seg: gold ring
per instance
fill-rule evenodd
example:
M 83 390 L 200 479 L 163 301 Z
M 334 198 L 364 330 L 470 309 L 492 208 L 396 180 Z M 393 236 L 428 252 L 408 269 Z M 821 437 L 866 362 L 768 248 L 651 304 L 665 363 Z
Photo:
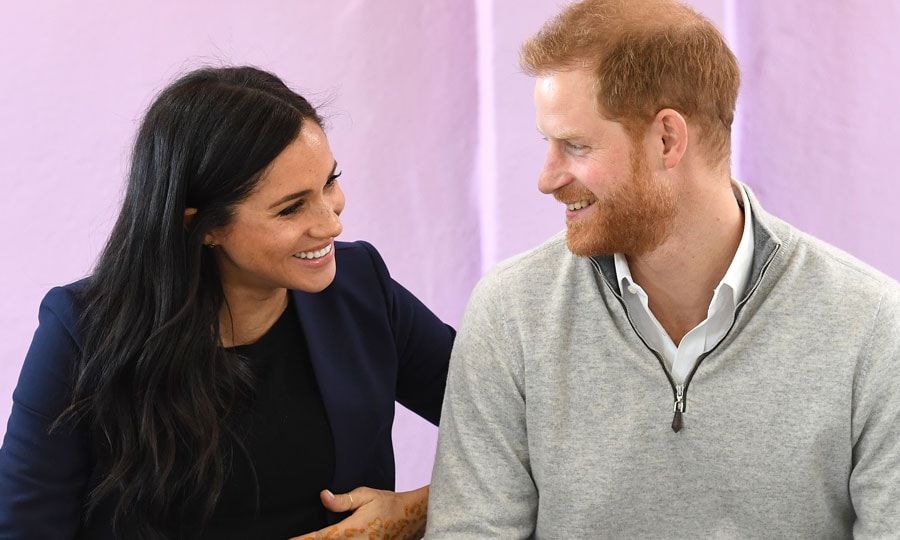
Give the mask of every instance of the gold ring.
M 348 496 L 350 500 L 350 507 L 347 511 L 352 510 L 354 505 L 352 496 L 353 495 L 348 493 Z

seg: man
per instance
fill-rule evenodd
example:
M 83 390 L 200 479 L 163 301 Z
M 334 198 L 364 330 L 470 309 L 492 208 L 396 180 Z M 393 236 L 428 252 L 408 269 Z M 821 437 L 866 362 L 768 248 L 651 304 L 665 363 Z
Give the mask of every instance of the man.
M 478 285 L 467 310 L 453 354 L 442 417 L 428 520 L 428 538 L 746 538 L 900 538 L 900 289 L 897 282 L 766 213 L 746 187 L 730 178 L 730 132 L 739 82 L 738 64 L 714 26 L 689 8 L 667 0 L 588 0 L 569 6 L 523 47 L 522 64 L 536 78 L 535 95 L 538 128 L 549 144 L 538 188 L 566 205 L 566 233 L 498 266 Z

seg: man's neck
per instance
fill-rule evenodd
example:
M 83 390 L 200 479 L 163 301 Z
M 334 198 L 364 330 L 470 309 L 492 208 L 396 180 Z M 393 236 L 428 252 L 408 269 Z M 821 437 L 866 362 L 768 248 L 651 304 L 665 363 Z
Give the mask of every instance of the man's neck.
M 639 255 L 626 255 L 633 280 L 647 292 L 650 309 L 677 346 L 685 334 L 705 319 L 716 287 L 725 275 L 739 245 L 743 229 L 743 214 L 730 186 L 720 182 L 715 188 L 685 191 L 679 201 L 679 209 L 671 234 L 662 245 L 650 252 Z

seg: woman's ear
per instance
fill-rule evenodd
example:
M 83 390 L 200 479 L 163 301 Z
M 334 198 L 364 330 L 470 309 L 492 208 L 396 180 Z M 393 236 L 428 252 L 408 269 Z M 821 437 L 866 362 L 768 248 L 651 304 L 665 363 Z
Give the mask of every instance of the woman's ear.
M 198 208 L 186 208 L 184 214 L 184 227 L 187 229 L 190 225 L 194 217 L 198 212 Z M 204 235 L 203 244 L 209 247 L 214 247 L 217 245 L 216 236 L 211 232 Z
M 198 210 L 197 208 L 186 208 L 184 214 L 184 224 L 185 228 L 189 227 L 194 216 L 197 214 Z

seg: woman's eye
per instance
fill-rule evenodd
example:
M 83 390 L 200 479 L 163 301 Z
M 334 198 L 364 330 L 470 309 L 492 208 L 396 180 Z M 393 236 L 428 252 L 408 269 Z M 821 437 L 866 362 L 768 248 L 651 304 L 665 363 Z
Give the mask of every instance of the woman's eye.
M 328 188 L 332 187 L 336 182 L 339 177 L 341 176 L 342 172 L 339 172 L 335 174 L 331 176 L 330 176 L 326 182 L 325 187 Z
M 285 208 L 278 212 L 278 216 L 288 216 L 293 214 L 297 212 L 302 206 L 302 200 L 289 206 Z

